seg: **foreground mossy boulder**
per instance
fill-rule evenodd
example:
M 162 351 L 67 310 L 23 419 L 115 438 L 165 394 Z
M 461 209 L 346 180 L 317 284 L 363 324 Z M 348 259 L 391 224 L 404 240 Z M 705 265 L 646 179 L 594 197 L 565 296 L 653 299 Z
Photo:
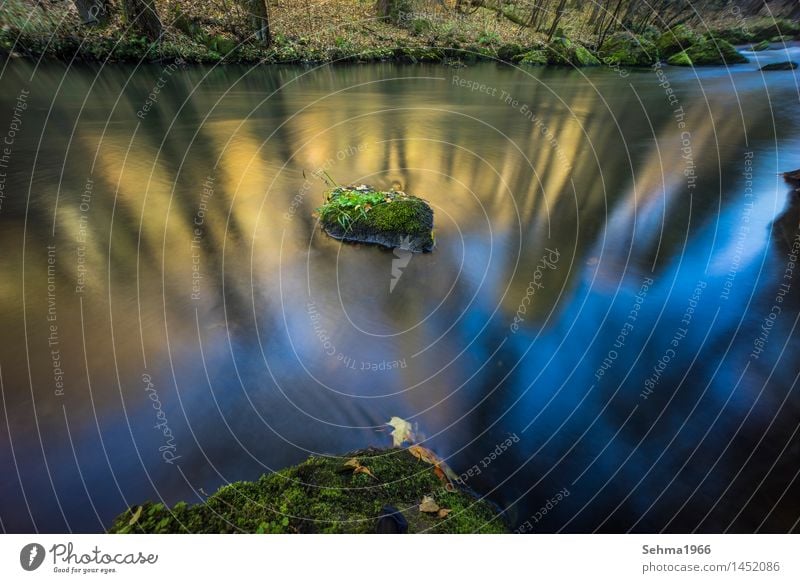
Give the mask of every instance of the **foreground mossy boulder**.
M 425 200 L 399 191 L 379 191 L 366 185 L 333 188 L 326 194 L 325 203 L 317 209 L 323 229 L 331 236 L 342 241 L 375 244 L 390 248 L 398 247 L 413 252 L 430 252 L 433 247 L 433 211 Z
M 341 457 L 311 457 L 303 463 L 260 478 L 257 482 L 239 482 L 223 487 L 202 503 L 191 505 L 181 502 L 172 507 L 150 502 L 131 508 L 116 518 L 108 532 L 114 533 L 372 533 L 384 505 L 392 505 L 401 511 L 407 520 L 410 533 L 504 533 L 509 531 L 495 507 L 464 490 L 451 486 L 445 487 L 434 471 L 434 467 L 412 455 L 406 448 L 360 450 Z M 421 512 L 419 506 L 427 495 L 439 506 L 450 511 L 442 514 Z M 368 470 L 354 471 L 357 466 Z

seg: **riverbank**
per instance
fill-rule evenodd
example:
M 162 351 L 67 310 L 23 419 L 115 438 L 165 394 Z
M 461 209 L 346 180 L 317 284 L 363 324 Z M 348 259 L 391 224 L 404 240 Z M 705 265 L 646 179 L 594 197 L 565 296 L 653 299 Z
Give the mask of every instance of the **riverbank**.
M 510 531 L 495 507 L 442 475 L 435 466 L 413 455 L 405 448 L 381 449 L 370 448 L 335 457 L 312 456 L 302 463 L 264 476 L 255 482 L 237 482 L 223 487 L 202 503 L 191 505 L 181 502 L 169 508 L 162 504 L 149 502 L 132 507 L 115 520 L 108 532 L 118 533 L 374 533 L 382 508 L 390 505 L 401 511 L 407 522 L 409 533 L 505 533 Z
M 702 26 L 681 25 L 665 32 L 652 26 L 635 34 L 621 30 L 603 38 L 602 45 L 586 25 L 565 21 L 548 41 L 548 35 L 518 24 L 514 15 L 501 16 L 486 7 L 463 13 L 450 9 L 433 9 L 402 13 L 393 21 L 377 18 L 373 2 L 329 2 L 313 5 L 288 2 L 270 2 L 272 41 L 268 47 L 240 36 L 242 15 L 209 12 L 209 8 L 193 9 L 194 3 L 158 3 L 164 30 L 156 43 L 132 32 L 119 14 L 102 25 L 84 26 L 71 3 L 32 2 L 9 0 L 0 18 L 0 53 L 9 56 L 87 61 L 176 61 L 203 63 L 304 63 L 393 61 L 406 62 L 441 62 L 461 67 L 477 61 L 494 60 L 525 65 L 586 66 L 598 65 L 647 66 L 667 60 L 701 42 L 703 46 L 695 50 L 695 62 L 683 55 L 672 60 L 676 65 L 733 63 L 731 48 L 720 43 L 747 44 L 776 43 L 800 37 L 800 24 L 789 20 L 759 18 L 721 18 L 706 20 Z

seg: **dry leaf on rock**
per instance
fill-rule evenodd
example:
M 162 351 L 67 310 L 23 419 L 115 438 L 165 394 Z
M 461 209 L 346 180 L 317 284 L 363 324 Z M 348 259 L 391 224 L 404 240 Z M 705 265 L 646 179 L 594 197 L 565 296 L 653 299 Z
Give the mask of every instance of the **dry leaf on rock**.
M 357 474 L 362 473 L 368 475 L 373 478 L 379 480 L 372 472 L 368 467 L 362 465 L 357 458 L 352 458 L 346 461 L 342 469 L 344 471 L 348 471 L 352 468 L 353 474 Z
M 426 447 L 419 445 L 413 445 L 408 448 L 408 450 L 410 453 L 419 459 L 433 465 L 439 464 L 442 460 L 434 453 Z
M 445 508 L 440 508 L 437 514 L 438 518 L 444 518 L 453 510 Z
M 433 451 L 420 445 L 412 445 L 407 449 L 410 453 L 419 459 L 428 463 L 434 466 L 434 471 L 440 481 L 446 485 L 450 485 L 452 481 L 456 480 L 457 476 L 442 459 L 437 456 Z
M 377 478 L 371 471 L 368 467 L 359 465 L 359 466 L 355 468 L 353 473 L 356 474 L 363 473 L 377 480 Z
M 426 513 L 439 513 L 440 508 L 433 498 L 429 496 L 424 496 L 420 505 L 419 510 Z

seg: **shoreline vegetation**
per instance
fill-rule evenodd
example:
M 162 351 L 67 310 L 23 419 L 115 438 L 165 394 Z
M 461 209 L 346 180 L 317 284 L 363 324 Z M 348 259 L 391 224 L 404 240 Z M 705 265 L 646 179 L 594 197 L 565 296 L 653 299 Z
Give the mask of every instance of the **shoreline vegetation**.
M 722 65 L 748 61 L 733 45 L 749 45 L 749 50 L 761 50 L 800 38 L 800 7 L 790 2 L 750 2 L 751 8 L 711 1 L 640 2 L 633 0 L 612 0 L 589 3 L 561 0 L 447 0 L 334 0 L 305 3 L 287 0 L 82 0 L 5 0 L 0 16 L 0 55 L 7 57 L 51 58 L 64 61 L 298 64 L 392 62 L 436 62 L 459 67 L 479 61 L 495 61 L 524 66 L 571 66 L 649 67 L 661 61 L 676 66 Z

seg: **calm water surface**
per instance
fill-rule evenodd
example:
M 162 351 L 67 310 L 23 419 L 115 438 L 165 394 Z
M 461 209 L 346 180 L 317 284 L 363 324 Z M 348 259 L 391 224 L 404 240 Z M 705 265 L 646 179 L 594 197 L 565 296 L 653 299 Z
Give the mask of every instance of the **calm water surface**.
M 146 500 L 198 501 L 227 481 L 248 480 L 316 455 L 391 443 L 383 423 L 394 415 L 408 419 L 458 474 L 474 469 L 467 485 L 497 502 L 513 525 L 536 531 L 790 531 L 800 520 L 798 357 L 800 202 L 777 173 L 800 167 L 800 110 L 797 72 L 759 73 L 755 62 L 726 69 L 607 70 L 516 69 L 488 64 L 458 70 L 441 66 L 253 67 L 71 66 L 17 60 L 3 64 L 0 133 L 9 139 L 0 210 L 0 356 L 3 414 L 0 424 L 0 518 L 4 531 L 102 531 L 126 506 Z M 373 247 L 343 246 L 320 233 L 313 215 L 325 186 L 311 174 L 322 167 L 338 182 L 401 188 L 427 198 L 435 209 L 437 248 L 431 254 L 400 257 Z M 565 488 L 568 494 L 544 515 L 536 513 Z M 786 50 L 758 54 L 761 62 L 786 59 Z M 28 108 L 13 113 L 21 91 Z M 509 436 L 516 444 L 492 454 Z

